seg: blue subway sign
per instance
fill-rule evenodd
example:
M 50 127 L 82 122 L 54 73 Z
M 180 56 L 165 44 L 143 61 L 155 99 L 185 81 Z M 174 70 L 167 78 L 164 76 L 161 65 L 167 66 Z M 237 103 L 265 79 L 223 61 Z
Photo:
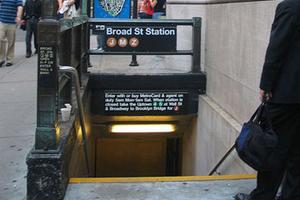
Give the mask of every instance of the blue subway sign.
M 130 5 L 131 1 L 129 0 L 95 0 L 94 3 L 94 18 L 120 18 L 129 19 L 131 15 L 130 16 L 131 7 Z

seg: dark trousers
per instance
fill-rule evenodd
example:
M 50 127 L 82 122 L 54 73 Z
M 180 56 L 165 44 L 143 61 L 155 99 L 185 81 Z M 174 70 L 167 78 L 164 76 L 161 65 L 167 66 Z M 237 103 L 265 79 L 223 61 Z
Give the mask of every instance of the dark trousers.
M 279 188 L 282 182 L 282 188 L 280 200 L 300 200 L 300 104 L 268 104 L 269 111 L 273 128 L 277 135 L 279 140 L 275 153 L 278 165 L 275 166 L 273 171 L 258 172 L 257 177 L 257 188 L 251 192 L 251 198 L 254 200 L 274 200 L 274 199 Z
M 139 13 L 139 17 L 142 19 L 152 19 L 152 15 L 148 15 L 148 14 L 141 12 L 143 13 Z
M 26 24 L 26 53 L 31 55 L 32 51 L 31 46 L 32 34 L 34 37 L 34 46 L 37 51 L 37 27 L 38 19 L 36 18 L 29 18 L 31 19 L 27 19 Z

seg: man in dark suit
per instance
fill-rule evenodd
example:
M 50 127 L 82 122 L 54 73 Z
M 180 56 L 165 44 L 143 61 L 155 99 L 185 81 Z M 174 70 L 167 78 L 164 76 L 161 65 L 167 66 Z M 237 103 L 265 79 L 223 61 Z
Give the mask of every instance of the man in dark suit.
M 265 62 L 263 68 L 260 85 L 260 99 L 266 99 L 273 128 L 278 136 L 278 144 L 275 152 L 277 165 L 270 171 L 258 171 L 257 178 L 257 186 L 249 195 L 241 193 L 235 196 L 235 200 L 272 200 L 276 199 L 285 200 L 300 200 L 300 0 L 283 0 L 277 7 L 270 37 L 270 41 L 266 53 Z M 276 197 L 278 189 L 282 183 L 282 188 L 280 196 Z
M 41 1 L 39 0 L 26 0 L 24 10 L 25 10 L 26 28 L 26 56 L 24 57 L 28 58 L 31 57 L 32 53 L 31 43 L 32 37 L 32 33 L 34 37 L 34 44 L 35 52 L 33 53 L 37 53 L 37 25 L 39 20 L 41 16 Z

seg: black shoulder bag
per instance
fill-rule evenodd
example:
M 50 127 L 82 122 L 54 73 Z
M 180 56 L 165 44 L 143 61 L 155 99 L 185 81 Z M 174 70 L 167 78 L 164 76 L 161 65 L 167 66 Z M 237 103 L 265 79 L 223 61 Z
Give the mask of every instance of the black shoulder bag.
M 278 141 L 277 135 L 275 133 L 272 128 L 271 122 L 267 106 L 267 105 L 264 101 L 257 109 L 248 122 L 244 123 L 241 131 L 235 142 L 235 148 L 240 158 L 252 168 L 258 171 L 267 171 L 274 168 L 276 161 L 273 159 L 277 157 L 273 155 Z

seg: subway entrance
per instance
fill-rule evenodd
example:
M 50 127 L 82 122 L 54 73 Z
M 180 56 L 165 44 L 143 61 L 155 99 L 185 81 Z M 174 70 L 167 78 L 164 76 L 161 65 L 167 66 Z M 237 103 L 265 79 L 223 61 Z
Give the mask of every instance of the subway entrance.
M 90 36 L 89 45 L 90 62 L 93 66 L 90 70 L 87 95 L 89 102 L 89 115 L 91 130 L 95 143 L 93 148 L 95 153 L 91 156 L 93 169 L 92 174 L 96 177 L 177 176 L 181 176 L 182 158 L 182 138 L 191 128 L 192 120 L 197 117 L 198 107 L 198 95 L 205 93 L 205 85 L 206 79 L 200 68 L 200 45 L 200 40 L 195 40 L 191 50 L 178 48 L 177 43 L 178 37 L 177 32 L 178 27 L 182 28 L 191 27 L 193 38 L 198 38 L 201 27 L 199 17 L 191 20 L 161 20 L 155 21 L 151 20 L 145 21 L 106 20 L 90 19 L 90 27 L 94 36 L 101 36 L 105 38 L 106 44 L 102 50 L 92 48 L 94 39 Z M 124 63 L 119 56 L 141 56 L 147 69 L 124 67 L 118 67 L 118 63 Z M 181 56 L 188 57 L 192 61 L 192 66 L 180 66 L 180 64 L 174 64 L 172 69 L 164 70 L 165 66 L 171 60 Z M 159 36 L 148 30 L 169 30 L 175 34 Z M 122 48 L 122 41 L 132 41 L 133 37 L 138 40 L 139 46 L 135 47 L 129 44 Z M 114 128 L 126 128 L 145 126 L 138 130 L 115 131 Z M 110 60 L 108 67 L 99 58 Z M 169 126 L 167 131 L 162 131 L 163 126 Z M 156 125 L 158 130 L 151 131 Z M 142 32 L 149 33 L 143 36 Z M 118 41 L 117 44 L 111 41 Z M 114 62 L 114 58 L 119 60 Z
M 95 139 L 95 155 L 91 156 L 95 159 L 93 165 L 95 166 L 94 173 L 94 177 L 102 177 L 175 176 L 181 175 L 181 167 L 182 163 L 181 156 L 183 135 L 187 133 L 190 128 L 192 120 L 197 116 L 198 104 L 197 100 L 199 89 L 191 87 L 195 83 L 201 84 L 201 74 L 179 74 L 170 76 L 169 74 L 164 75 L 160 74 L 152 75 L 118 75 L 118 81 L 115 81 L 116 75 L 108 74 L 94 74 L 90 76 L 88 87 L 89 105 L 89 118 L 91 129 L 91 133 Z M 164 84 L 164 89 L 160 88 Z M 133 84 L 137 82 L 141 84 Z
M 39 38 L 37 122 L 35 146 L 27 157 L 28 173 L 28 199 L 34 199 L 36 194 L 41 195 L 41 199 L 47 199 L 50 192 L 54 199 L 62 199 L 70 178 L 82 177 L 86 178 L 99 177 L 142 177 L 165 176 L 182 176 L 182 162 L 183 136 L 189 134 L 193 127 L 198 114 L 199 94 L 205 94 L 206 76 L 201 70 L 200 63 L 200 42 L 201 18 L 195 18 L 191 20 L 103 20 L 84 19 L 63 24 L 49 20 L 39 24 L 39 31 L 43 33 L 48 32 L 50 36 L 43 35 Z M 114 71 L 95 67 L 96 63 L 101 59 L 101 63 L 110 59 L 116 61 L 120 66 L 122 56 L 152 56 L 151 65 L 148 73 L 142 68 Z M 129 31 L 123 36 L 107 35 L 107 30 L 132 30 L 158 30 L 164 28 L 175 33 L 171 36 L 158 37 L 155 31 L 150 31 L 148 36 L 129 35 Z M 191 26 L 192 49 L 178 49 L 177 42 L 177 26 Z M 181 66 L 188 71 L 174 70 L 169 62 L 174 61 L 176 56 L 188 56 L 193 66 Z M 90 48 L 94 38 L 89 33 L 104 34 L 107 46 L 102 50 Z M 66 120 L 61 117 L 66 104 L 71 104 L 70 118 Z M 133 45 L 129 46 L 125 41 L 132 41 L 133 37 L 139 40 L 140 49 Z M 153 72 L 163 59 L 164 71 Z M 113 67 L 104 63 L 107 68 Z

